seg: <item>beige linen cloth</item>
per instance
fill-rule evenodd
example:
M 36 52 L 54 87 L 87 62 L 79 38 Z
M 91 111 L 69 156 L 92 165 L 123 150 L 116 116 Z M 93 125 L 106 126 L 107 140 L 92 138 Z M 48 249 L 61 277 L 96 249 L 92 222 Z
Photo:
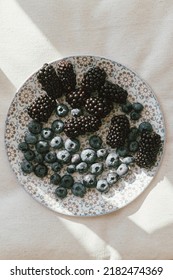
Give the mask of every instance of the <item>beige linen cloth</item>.
M 167 0 L 82 0 L 36 0 L 5 0 L 0 0 L 0 130 L 0 259 L 144 259 L 173 259 L 173 120 L 173 0 Z M 4 141 L 4 133 L 6 114 L 15 93 L 28 77 L 46 62 L 50 62 L 66 56 L 87 54 L 101 56 L 117 61 L 127 66 L 139 74 L 153 89 L 159 101 L 164 114 L 167 134 L 165 152 L 161 166 L 155 178 L 145 191 L 133 203 L 118 211 L 104 216 L 84 218 L 64 216 L 49 210 L 34 200 L 22 187 L 11 170 L 5 150 Z

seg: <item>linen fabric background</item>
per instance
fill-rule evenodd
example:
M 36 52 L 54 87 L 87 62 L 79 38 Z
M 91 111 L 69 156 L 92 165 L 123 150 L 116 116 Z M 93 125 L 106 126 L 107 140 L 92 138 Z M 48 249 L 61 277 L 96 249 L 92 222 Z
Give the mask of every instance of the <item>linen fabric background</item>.
M 172 120 L 173 106 L 172 98 L 173 84 L 173 0 L 167 0 L 82 0 L 41 0 L 5 0 L 0 0 L 0 7 L 0 128 L 1 132 L 0 145 L 0 259 L 122 259 L 173 259 L 173 253 L 173 157 L 173 124 Z M 37 70 L 46 62 L 50 62 L 67 56 L 84 54 L 102 56 L 125 65 L 140 75 L 153 89 L 160 103 L 165 118 L 166 134 L 166 141 L 165 150 L 161 166 L 155 178 L 145 191 L 134 201 L 123 209 L 104 216 L 83 218 L 79 217 L 71 217 L 52 212 L 34 200 L 22 187 L 11 170 L 5 150 L 4 141 L 5 120 L 9 106 L 17 90 L 31 74 Z

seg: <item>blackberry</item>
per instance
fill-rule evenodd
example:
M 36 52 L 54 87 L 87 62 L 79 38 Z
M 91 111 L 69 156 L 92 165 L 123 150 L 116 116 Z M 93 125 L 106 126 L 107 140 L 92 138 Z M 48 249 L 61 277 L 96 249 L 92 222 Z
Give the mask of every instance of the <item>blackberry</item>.
M 127 138 L 129 132 L 130 126 L 130 124 L 128 118 L 124 115 L 118 115 L 116 116 L 115 116 L 111 119 L 111 123 L 106 139 L 107 144 L 111 146 L 113 148 L 117 148 L 123 146 L 124 146 L 126 138 Z
M 62 90 L 62 85 L 59 77 L 58 77 L 54 68 L 52 65 L 45 63 L 42 68 L 38 71 L 37 77 L 38 81 L 41 85 L 43 90 L 45 90 L 49 96 L 55 99 L 56 99 L 62 96 L 63 91 Z
M 57 66 L 57 72 L 58 76 L 60 79 L 62 84 L 63 90 L 65 94 L 74 90 L 75 90 L 76 84 L 76 75 L 74 71 L 72 63 L 69 61 L 63 60 L 59 62 Z
M 94 116 L 82 116 L 78 117 L 72 118 L 65 122 L 64 129 L 65 134 L 70 138 L 74 138 L 77 136 L 82 135 L 88 132 L 94 132 L 98 130 L 101 125 L 101 120 L 98 118 Z
M 119 104 L 125 103 L 128 95 L 127 91 L 125 90 L 121 87 L 116 84 L 111 83 L 113 82 L 107 81 L 106 81 L 104 85 L 102 85 L 99 91 L 99 96 L 103 98 L 105 98 L 111 101 L 112 102 L 121 103 Z
M 47 122 L 52 113 L 56 106 L 56 101 L 47 95 L 43 95 L 39 97 L 27 108 L 27 111 L 30 117 L 35 120 L 39 122 Z
M 85 103 L 88 97 L 89 99 L 90 95 L 86 90 L 85 90 L 81 88 L 80 88 L 76 89 L 76 90 L 72 92 L 67 94 L 66 97 L 66 102 L 70 104 L 69 105 L 73 108 L 79 108 L 83 106 L 84 106 Z
M 105 70 L 98 67 L 98 66 L 90 68 L 86 73 L 85 72 L 81 83 L 83 89 L 87 90 L 88 91 L 92 91 L 99 90 L 101 86 L 105 83 L 106 75 L 106 74 Z
M 139 148 L 135 158 L 135 160 L 138 166 L 142 167 L 147 168 L 151 167 L 156 162 L 157 156 L 158 153 L 161 145 L 161 139 L 160 135 L 154 132 L 153 132 L 146 131 L 142 132 L 141 138 L 139 142 Z
M 113 108 L 113 104 L 109 101 L 103 98 L 99 97 L 91 97 L 87 99 L 85 104 L 85 108 L 89 114 L 93 115 L 97 117 L 103 118 L 107 116 L 111 111 Z

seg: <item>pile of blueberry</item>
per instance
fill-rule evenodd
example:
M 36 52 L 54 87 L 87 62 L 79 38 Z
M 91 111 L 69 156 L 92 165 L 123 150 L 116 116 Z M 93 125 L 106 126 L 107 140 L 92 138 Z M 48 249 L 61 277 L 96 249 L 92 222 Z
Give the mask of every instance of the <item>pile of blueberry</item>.
M 135 160 L 133 155 L 138 149 L 139 144 L 137 140 L 139 135 L 142 130 L 152 131 L 152 127 L 150 123 L 146 122 L 141 123 L 138 128 L 136 127 L 132 127 L 129 133 L 127 142 L 125 146 L 110 151 L 104 147 L 103 142 L 100 136 L 96 135 L 91 135 L 88 142 L 88 147 L 82 150 L 80 146 L 80 141 L 77 139 L 64 138 L 61 133 L 64 131 L 64 121 L 60 118 L 67 116 L 70 112 L 72 116 L 76 117 L 81 115 L 81 109 L 69 109 L 67 105 L 62 103 L 57 105 L 56 110 L 57 119 L 52 122 L 50 127 L 43 127 L 43 124 L 33 119 L 28 125 L 28 130 L 26 133 L 23 141 L 19 143 L 19 150 L 22 151 L 24 158 L 21 164 L 22 171 L 26 174 L 33 172 L 37 177 L 42 178 L 50 174 L 50 183 L 56 186 L 55 194 L 60 198 L 65 198 L 70 191 L 76 196 L 83 197 L 85 194 L 88 188 L 96 188 L 99 192 L 104 193 L 108 192 L 111 186 L 115 184 L 118 180 L 127 174 L 130 165 L 134 163 Z M 137 109 L 136 111 L 131 107 L 128 112 L 127 111 L 128 104 L 123 105 L 122 109 L 125 113 L 134 112 L 141 112 L 143 108 L 142 105 L 136 103 Z M 73 175 L 75 172 L 82 174 L 82 180 L 75 183 Z M 103 171 L 106 171 L 106 179 L 100 178 Z M 66 166 L 66 173 L 61 176 L 61 170 Z

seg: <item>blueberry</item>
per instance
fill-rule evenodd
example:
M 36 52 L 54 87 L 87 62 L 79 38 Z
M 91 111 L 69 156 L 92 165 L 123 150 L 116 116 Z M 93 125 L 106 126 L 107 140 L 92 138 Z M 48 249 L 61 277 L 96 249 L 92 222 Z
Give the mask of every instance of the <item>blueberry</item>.
M 86 188 L 85 187 L 82 183 L 78 182 L 77 182 L 73 184 L 72 189 L 72 193 L 76 196 L 83 197 L 84 196 L 86 192 Z
M 29 148 L 29 147 L 28 143 L 24 142 L 20 142 L 18 146 L 18 149 L 22 151 L 23 152 L 27 151 Z
M 32 145 L 37 143 L 38 139 L 38 137 L 37 136 L 32 134 L 29 132 L 25 135 L 25 142 L 29 144 L 33 144 Z
M 59 174 L 55 173 L 51 175 L 50 179 L 50 183 L 56 185 L 58 185 L 59 184 L 61 180 L 61 176 Z
M 73 117 L 77 117 L 82 115 L 82 110 L 80 109 L 76 108 L 71 110 L 71 114 Z
M 95 161 L 97 157 L 96 152 L 92 149 L 89 148 L 84 150 L 81 152 L 81 157 L 82 161 L 83 161 L 90 164 L 94 162 L 95 162 Z
M 65 142 L 64 147 L 65 145 L 65 149 L 71 153 L 73 153 L 77 152 L 80 148 L 80 144 L 79 140 L 75 139 L 72 139 L 68 138 Z
M 96 176 L 92 174 L 88 174 L 84 177 L 83 182 L 84 186 L 89 188 L 93 188 L 96 187 L 97 182 L 96 177 Z
M 44 159 L 44 158 L 43 154 L 41 154 L 36 152 L 34 160 L 35 160 L 35 162 L 39 163 L 43 163 Z
M 118 178 L 118 176 L 116 172 L 112 172 L 108 173 L 107 177 L 107 181 L 109 185 L 112 185 L 117 182 Z
M 97 152 L 97 158 L 102 160 L 106 158 L 107 154 L 108 153 L 106 149 L 101 149 L 97 150 L 96 154 Z
M 136 102 L 132 104 L 133 110 L 137 112 L 141 112 L 143 109 L 143 105 L 141 103 L 137 102 Z
M 29 174 L 33 171 L 34 168 L 32 163 L 27 161 L 28 160 L 23 160 L 21 164 L 21 168 L 24 173 Z
M 130 156 L 128 157 L 124 157 L 126 158 L 121 159 L 121 162 L 128 165 L 132 163 L 134 163 L 135 160 L 134 157 Z
M 114 167 L 116 168 L 119 164 L 119 155 L 117 153 L 113 152 L 112 152 L 109 154 L 108 155 L 105 162 L 107 168 L 108 167 Z
M 103 172 L 103 164 L 101 163 L 95 163 L 91 165 L 90 170 L 91 174 L 99 175 L 100 174 Z
M 140 132 L 147 131 L 152 132 L 153 129 L 151 124 L 148 122 L 142 122 L 139 126 L 139 130 Z
M 67 195 L 67 189 L 63 187 L 57 187 L 55 191 L 55 194 L 60 198 L 65 198 Z
M 62 147 L 63 145 L 63 140 L 60 136 L 56 136 L 53 138 L 52 139 L 50 142 L 50 146 L 55 149 L 58 149 Z
M 75 172 L 76 170 L 76 166 L 73 164 L 69 165 L 67 168 L 67 172 L 71 174 Z
M 28 151 L 24 152 L 24 156 L 27 161 L 32 161 L 35 157 L 35 152 L 31 150 L 26 150 Z
M 74 164 L 78 164 L 81 160 L 81 158 L 79 154 L 73 154 L 71 159 L 71 163 Z
M 53 136 L 53 134 L 54 134 L 52 129 L 48 128 L 43 128 L 41 132 L 41 135 L 43 139 L 47 140 L 51 140 Z
M 127 114 L 131 112 L 132 108 L 132 104 L 128 101 L 126 103 L 121 105 L 121 108 L 123 112 Z
M 46 165 L 42 164 L 39 164 L 35 166 L 34 171 L 34 172 L 36 176 L 41 178 L 46 176 L 48 172 L 48 169 Z
M 129 152 L 127 147 L 123 146 L 118 148 L 117 149 L 116 151 L 117 153 L 120 157 L 124 157 L 128 155 Z
M 61 170 L 62 166 L 62 164 L 58 162 L 55 162 L 51 164 L 51 169 L 55 172 L 57 172 Z
M 99 179 L 101 180 L 98 180 L 96 188 L 99 192 L 104 192 L 105 193 L 109 191 L 109 185 L 107 181 L 103 179 Z
M 139 148 L 139 143 L 136 141 L 131 141 L 129 144 L 129 151 L 132 152 L 137 152 Z
M 64 129 L 64 124 L 62 120 L 56 120 L 52 123 L 51 127 L 55 134 L 56 133 L 61 133 Z
M 49 145 L 47 141 L 41 140 L 36 144 L 36 148 L 37 152 L 42 154 L 43 153 L 47 153 L 49 150 Z
M 126 164 L 122 163 L 118 168 L 116 171 L 117 174 L 121 177 L 125 175 L 128 171 L 128 166 Z
M 102 145 L 102 140 L 99 136 L 95 135 L 91 136 L 89 139 L 89 143 L 92 148 L 96 149 L 100 149 Z
M 132 120 L 138 120 L 141 116 L 139 112 L 132 110 L 130 114 L 131 121 Z
M 56 114 L 61 117 L 63 117 L 67 115 L 69 111 L 68 107 L 66 106 L 68 105 L 62 104 L 58 104 L 57 108 L 56 109 Z
M 139 135 L 139 131 L 138 128 L 134 127 L 133 126 L 130 130 L 128 137 L 129 142 L 130 141 L 132 141 L 136 140 Z
M 87 171 L 88 167 L 88 166 L 86 162 L 80 162 L 76 167 L 76 171 L 80 173 L 85 173 Z
M 72 176 L 70 175 L 65 175 L 61 178 L 60 187 L 68 188 L 69 189 L 73 186 L 74 182 L 74 180 Z
M 28 125 L 28 129 L 31 133 L 35 134 L 39 134 L 41 132 L 42 128 L 42 124 L 39 122 L 35 120 L 32 120 Z
M 60 162 L 65 163 L 69 163 L 71 159 L 71 154 L 66 150 L 62 150 L 58 152 L 57 153 L 57 158 Z
M 51 151 L 49 152 L 45 155 L 45 161 L 48 163 L 52 163 L 56 162 L 57 159 L 56 154 L 57 153 Z

